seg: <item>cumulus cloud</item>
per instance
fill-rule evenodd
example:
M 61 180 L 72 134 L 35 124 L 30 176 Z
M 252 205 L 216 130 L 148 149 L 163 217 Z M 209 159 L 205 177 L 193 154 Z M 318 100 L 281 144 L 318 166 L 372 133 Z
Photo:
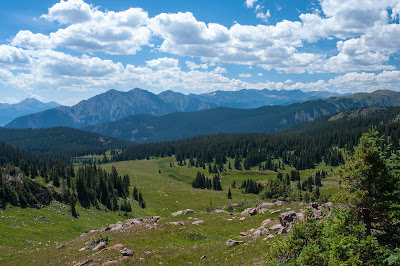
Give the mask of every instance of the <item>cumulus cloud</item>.
M 245 5 L 246 3 L 247 8 L 253 8 L 254 4 L 259 0 L 246 0 Z
M 49 8 L 49 13 L 41 17 L 51 21 L 56 21 L 62 24 L 68 24 L 67 28 L 62 28 L 46 36 L 40 33 L 36 34 L 29 31 L 21 31 L 12 39 L 12 44 L 21 47 L 32 49 L 53 48 L 61 46 L 66 47 L 79 52 L 104 52 L 110 54 L 134 54 L 145 46 L 150 45 L 151 31 L 146 26 L 149 20 L 148 13 L 140 8 L 132 8 L 118 12 L 111 11 L 103 12 L 81 0 L 62 1 Z
M 60 23 L 65 24 L 81 23 L 90 20 L 95 13 L 96 13 L 97 9 L 81 0 L 70 0 L 66 1 L 62 0 L 58 3 L 48 9 L 48 14 L 43 15 L 40 17 L 50 21 L 56 21 Z
M 102 10 L 82 0 L 62 0 L 50 8 L 41 18 L 56 23 L 60 28 L 49 34 L 21 30 L 8 45 L 0 45 L 0 81 L 22 88 L 49 87 L 89 90 L 93 88 L 130 87 L 134 84 L 141 84 L 145 87 L 170 88 L 178 87 L 198 90 L 256 88 L 287 89 L 332 89 L 355 90 L 373 88 L 380 88 L 379 81 L 390 80 L 386 85 L 390 88 L 398 89 L 396 67 L 389 64 L 400 49 L 400 26 L 398 20 L 400 12 L 400 2 L 396 0 L 371 1 L 367 0 L 321 0 L 315 12 L 300 14 L 298 21 L 283 20 L 273 25 L 243 25 L 236 23 L 229 27 L 214 23 L 206 23 L 197 19 L 191 12 L 181 13 L 163 13 L 150 17 L 142 8 L 131 8 L 117 12 Z M 305 83 L 297 82 L 283 82 L 251 83 L 225 77 L 224 63 L 238 64 L 289 73 L 344 73 L 332 80 Z M 151 53 L 162 52 L 165 57 L 147 61 L 136 66 L 101 59 L 103 53 L 114 55 L 135 55 L 144 47 L 152 47 Z M 257 0 L 246 0 L 245 6 L 254 9 L 255 15 L 267 22 L 271 15 Z M 189 71 L 181 71 L 177 56 L 198 57 L 183 61 Z M 53 50 L 66 51 L 60 47 L 91 55 L 73 56 Z M 330 50 L 318 49 L 320 42 L 329 42 L 336 45 Z M 369 74 L 364 71 L 382 72 Z
M 248 78 L 252 77 L 252 75 L 248 73 L 243 73 L 239 74 L 239 77 L 244 78 Z
M 29 54 L 29 53 L 22 49 L 7 45 L 0 45 L 0 64 L 3 68 L 14 69 L 21 68 L 19 69 L 24 69 L 28 67 L 29 66 L 31 62 L 31 58 Z
M 148 61 L 146 61 L 147 66 L 151 68 L 164 69 L 178 68 L 179 62 L 177 59 L 170 58 L 164 57 L 165 58 L 160 58 Z

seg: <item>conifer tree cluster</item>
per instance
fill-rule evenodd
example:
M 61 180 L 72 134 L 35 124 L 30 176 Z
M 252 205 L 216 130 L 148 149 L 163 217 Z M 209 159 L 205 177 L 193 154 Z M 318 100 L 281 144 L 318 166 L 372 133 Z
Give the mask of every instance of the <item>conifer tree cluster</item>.
M 132 196 L 134 200 L 138 202 L 139 206 L 144 209 L 145 207 L 146 209 L 146 204 L 143 198 L 141 191 L 138 190 L 136 186 L 134 186 Z
M 115 211 L 119 209 L 118 202 L 119 197 L 126 199 L 129 193 L 129 176 L 122 177 L 118 175 L 116 168 L 112 167 L 111 173 L 109 173 L 94 164 L 92 165 L 86 165 L 79 168 L 76 175 L 76 182 L 77 198 L 83 207 L 88 208 L 92 205 L 98 207 L 99 202 L 105 205 L 109 209 Z M 123 210 L 127 210 L 127 204 L 124 204 Z
M 240 187 L 240 189 L 243 189 L 243 192 L 247 194 L 247 193 L 258 194 L 264 189 L 263 185 L 252 180 L 253 179 L 249 179 L 244 181 L 243 181 Z
M 220 179 L 218 175 L 215 175 L 212 179 L 206 178 L 204 174 L 200 172 L 198 172 L 193 182 L 192 183 L 192 187 L 195 188 L 205 189 L 222 190 L 222 185 L 221 187 Z

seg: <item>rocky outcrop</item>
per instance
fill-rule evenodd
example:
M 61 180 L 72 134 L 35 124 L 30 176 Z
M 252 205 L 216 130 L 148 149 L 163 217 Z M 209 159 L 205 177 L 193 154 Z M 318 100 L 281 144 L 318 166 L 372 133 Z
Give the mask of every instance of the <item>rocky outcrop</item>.
M 238 241 L 230 239 L 227 241 L 226 241 L 225 245 L 229 247 L 243 243 L 243 241 Z
M 185 209 L 187 210 L 182 210 L 175 212 L 171 213 L 170 215 L 171 217 L 175 217 L 181 215 L 185 215 L 191 213 L 195 213 L 195 211 L 191 209 Z
M 242 215 L 248 215 L 252 216 L 256 214 L 257 214 L 257 209 L 255 208 L 248 208 L 244 210 L 241 214 Z
M 119 252 L 124 256 L 133 256 L 134 252 L 134 251 L 127 248 L 125 248 Z
M 93 251 L 96 251 L 104 249 L 106 247 L 107 243 L 102 241 L 103 242 L 99 242 L 93 249 Z
M 328 217 L 332 216 L 332 203 L 330 202 L 325 203 L 321 204 L 317 202 L 313 202 L 312 204 L 311 202 L 308 209 L 311 209 L 314 218 L 319 219 L 323 218 L 324 217 Z
M 279 216 L 279 219 L 282 226 L 286 228 L 287 231 L 291 230 L 295 223 L 297 219 L 297 216 L 295 212 L 294 211 L 290 211 L 285 213 L 284 213 Z

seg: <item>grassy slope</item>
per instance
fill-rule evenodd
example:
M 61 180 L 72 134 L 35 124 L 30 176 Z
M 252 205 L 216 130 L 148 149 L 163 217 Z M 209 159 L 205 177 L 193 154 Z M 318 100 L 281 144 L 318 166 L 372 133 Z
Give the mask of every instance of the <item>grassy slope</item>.
M 239 189 L 232 190 L 233 200 L 228 200 L 226 195 L 228 188 L 234 180 L 238 183 L 249 178 L 262 181 L 277 174 L 270 171 L 260 172 L 254 168 L 249 171 L 230 171 L 221 178 L 224 191 L 211 191 L 191 188 L 191 182 L 198 170 L 203 169 L 184 167 L 168 167 L 173 158 L 164 158 L 138 161 L 121 162 L 114 164 L 120 175 L 128 174 L 131 178 L 131 185 L 135 184 L 141 191 L 148 207 L 144 211 L 134 204 L 132 217 L 142 217 L 146 218 L 155 214 L 164 217 L 160 225 L 152 232 L 145 227 L 136 227 L 125 233 L 106 233 L 110 239 L 110 245 L 121 243 L 134 250 L 136 254 L 129 263 L 146 265 L 161 262 L 165 264 L 182 264 L 191 261 L 195 264 L 249 264 L 261 262 L 264 251 L 268 246 L 267 242 L 260 240 L 252 244 L 228 248 L 224 244 L 229 238 L 238 239 L 239 233 L 260 226 L 261 222 L 271 216 L 268 212 L 248 218 L 240 223 L 238 213 L 229 214 L 223 213 L 205 213 L 211 202 L 213 207 L 244 201 L 245 205 L 241 208 L 255 204 L 259 196 L 250 194 L 242 194 Z M 85 243 L 100 233 L 94 233 L 82 238 L 75 238 L 82 233 L 94 229 L 98 229 L 107 224 L 127 219 L 111 212 L 101 212 L 94 209 L 86 210 L 79 208 L 80 218 L 76 220 L 71 217 L 68 208 L 63 209 L 58 205 L 54 204 L 41 210 L 13 208 L 2 211 L 7 218 L 0 219 L 0 263 L 4 264 L 33 265 L 54 264 L 82 262 L 91 257 L 98 263 L 121 257 L 117 251 L 108 251 L 94 257 L 90 256 L 91 252 L 77 252 Z M 197 226 L 191 225 L 192 220 L 188 220 L 188 216 L 168 217 L 171 212 L 188 208 L 194 209 L 197 213 L 191 216 L 206 221 L 203 225 Z M 337 180 L 335 173 L 329 173 L 323 184 L 320 194 L 331 194 L 337 190 Z M 185 227 L 166 225 L 170 221 L 185 221 Z M 301 179 L 306 179 L 314 170 L 301 171 Z M 61 242 L 67 246 L 57 250 L 57 242 Z M 295 204 L 286 206 L 299 211 L 299 206 Z M 101 166 L 107 170 L 111 170 L 111 164 Z M 199 261 L 201 255 L 206 255 L 207 259 Z M 321 165 L 318 169 L 331 169 Z M 290 172 L 289 168 L 282 172 Z M 274 223 L 279 221 L 275 218 Z M 277 218 L 278 214 L 272 216 Z

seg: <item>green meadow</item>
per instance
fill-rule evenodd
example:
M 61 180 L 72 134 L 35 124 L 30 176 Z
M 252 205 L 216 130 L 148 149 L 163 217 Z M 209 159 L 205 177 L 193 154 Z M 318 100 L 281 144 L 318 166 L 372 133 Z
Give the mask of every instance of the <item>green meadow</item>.
M 108 224 L 136 217 L 147 218 L 154 215 L 164 217 L 152 231 L 144 226 L 137 226 L 125 232 L 106 232 L 111 245 L 121 243 L 135 251 L 135 255 L 127 263 L 147 265 L 162 263 L 167 264 L 183 264 L 189 262 L 206 265 L 262 263 L 263 253 L 269 244 L 261 239 L 254 243 L 245 240 L 246 244 L 228 248 L 223 244 L 230 238 L 237 239 L 241 232 L 258 227 L 266 218 L 275 218 L 271 225 L 278 222 L 279 213 L 272 215 L 268 212 L 249 217 L 244 221 L 239 221 L 240 211 L 247 207 L 253 207 L 260 203 L 259 195 L 245 194 L 239 188 L 231 189 L 232 199 L 227 199 L 227 192 L 233 181 L 239 186 L 242 181 L 249 179 L 263 183 L 268 179 L 275 177 L 277 173 L 272 171 L 261 171 L 256 168 L 246 171 L 229 170 L 221 175 L 222 191 L 195 189 L 190 185 L 199 170 L 209 177 L 213 176 L 206 169 L 177 165 L 173 157 L 145 160 L 120 162 L 101 165 L 108 172 L 114 165 L 120 175 L 130 175 L 131 191 L 135 185 L 142 193 L 147 206 L 145 209 L 141 209 L 136 202 L 130 199 L 133 211 L 129 213 L 106 211 L 104 207 L 99 210 L 93 207 L 86 209 L 77 204 L 78 219 L 73 218 L 67 205 L 54 203 L 41 209 L 21 208 L 8 206 L 0 214 L 0 264 L 36 265 L 51 264 L 74 264 L 91 257 L 92 251 L 77 251 L 93 238 L 99 237 L 100 233 L 92 233 L 83 237 L 78 237 L 83 233 L 102 228 Z M 338 181 L 337 170 L 320 164 L 316 169 L 301 171 L 301 179 L 304 180 L 322 168 L 328 172 L 327 178 L 322 181 L 321 194 L 333 194 L 338 191 Z M 95 264 L 123 257 L 116 251 L 108 251 L 94 256 Z M 230 213 L 209 213 L 207 210 L 222 206 L 240 206 Z M 172 212 L 192 208 L 196 213 L 192 215 L 169 217 Z M 298 211 L 305 206 L 295 203 L 283 207 Z M 203 225 L 192 225 L 193 219 L 205 220 Z M 185 226 L 169 225 L 173 221 L 183 221 Z M 250 259 L 244 255 L 251 250 L 253 255 Z M 289 173 L 291 169 L 287 167 L 282 173 Z M 62 243 L 65 247 L 57 249 Z M 280 239 L 280 235 L 273 239 Z M 293 188 L 296 182 L 292 182 Z M 200 260 L 203 255 L 207 256 Z

